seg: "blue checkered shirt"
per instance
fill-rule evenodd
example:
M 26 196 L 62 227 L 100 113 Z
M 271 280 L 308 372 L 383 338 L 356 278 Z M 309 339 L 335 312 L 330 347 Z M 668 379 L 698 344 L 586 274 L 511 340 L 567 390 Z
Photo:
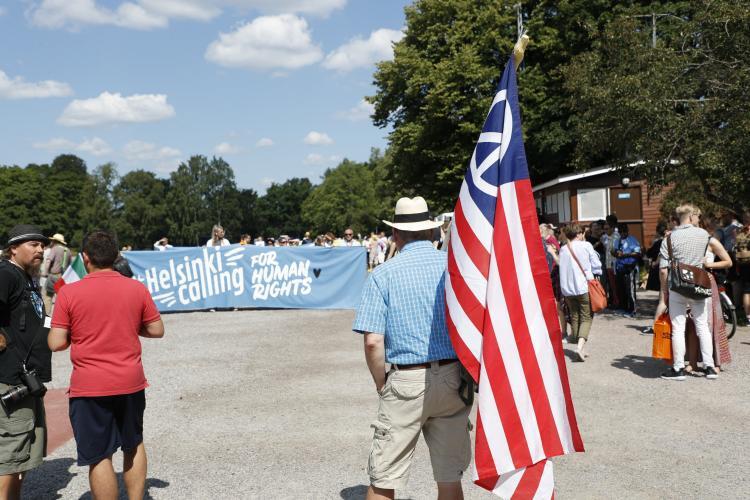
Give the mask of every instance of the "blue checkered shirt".
M 353 327 L 354 331 L 360 333 L 370 332 L 385 335 L 385 362 L 400 364 L 415 364 L 444 359 L 456 359 L 448 333 L 445 315 L 445 275 L 447 263 L 446 252 L 437 251 L 429 241 L 417 241 L 406 244 L 397 256 L 374 270 L 365 284 Z

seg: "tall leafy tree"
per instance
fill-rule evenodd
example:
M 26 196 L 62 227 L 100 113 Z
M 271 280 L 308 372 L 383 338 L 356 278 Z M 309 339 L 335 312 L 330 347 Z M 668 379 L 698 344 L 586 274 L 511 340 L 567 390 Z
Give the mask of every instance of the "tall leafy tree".
M 170 175 L 170 184 L 167 200 L 169 211 L 167 215 L 170 237 L 180 244 L 189 245 L 198 245 L 205 242 L 201 240 L 210 236 L 212 225 L 218 223 L 224 225 L 228 235 L 234 239 L 238 238 L 242 217 L 239 202 L 239 195 L 236 187 L 233 170 L 222 158 L 213 158 L 209 161 L 205 156 L 192 156 L 187 162 L 181 163 L 177 170 Z
M 137 249 L 151 249 L 154 242 L 164 236 L 168 236 L 168 226 L 166 220 L 167 209 L 166 198 L 169 183 L 163 179 L 158 179 L 154 173 L 141 170 L 134 170 L 122 176 L 119 182 L 113 191 L 113 195 L 116 217 L 116 227 L 121 244 L 130 245 Z
M 95 229 L 102 229 L 115 230 L 115 207 L 113 193 L 119 177 L 115 163 L 106 163 L 95 168 L 87 180 L 82 193 L 86 203 L 82 204 L 80 217 L 82 230 L 84 234 Z
M 257 200 L 255 213 L 259 229 L 266 237 L 276 237 L 281 234 L 288 234 L 292 236 L 301 236 L 306 229 L 301 216 L 301 207 L 303 203 L 312 192 L 313 186 L 308 178 L 293 178 L 281 183 L 273 183 L 267 190 L 266 194 Z
M 710 2 L 689 2 L 674 6 L 673 18 L 666 18 L 654 49 L 650 30 L 645 30 L 638 19 L 624 15 L 613 20 L 598 35 L 594 50 L 576 57 L 565 71 L 566 83 L 573 97 L 572 104 L 576 112 L 574 127 L 577 138 L 576 159 L 579 165 L 610 163 L 629 173 L 645 177 L 654 187 L 693 181 L 702 188 L 695 195 L 737 212 L 750 207 L 750 185 L 747 180 L 750 157 L 750 12 L 746 2 L 735 0 L 715 0 Z
M 303 220 L 310 228 L 319 233 L 333 230 L 337 234 L 341 234 L 345 228 L 352 227 L 355 232 L 366 233 L 372 230 L 377 226 L 378 220 L 375 212 L 376 202 L 376 193 L 373 173 L 368 164 L 353 162 L 345 159 L 337 167 L 326 170 L 322 181 L 311 193 L 301 206 Z

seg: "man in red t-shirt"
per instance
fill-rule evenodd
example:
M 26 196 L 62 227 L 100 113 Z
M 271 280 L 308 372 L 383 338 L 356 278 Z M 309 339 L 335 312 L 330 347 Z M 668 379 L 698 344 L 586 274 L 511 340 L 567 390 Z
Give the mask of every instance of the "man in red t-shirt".
M 71 347 L 72 374 L 70 384 L 70 418 L 76 440 L 79 466 L 88 465 L 91 490 L 95 498 L 117 498 L 118 488 L 111 457 L 120 446 L 124 454 L 123 479 L 130 498 L 142 498 L 144 494 L 147 462 L 143 439 L 144 389 L 148 386 L 141 361 L 141 345 L 138 337 L 161 338 L 164 333 L 163 323 L 148 290 L 140 282 L 124 277 L 112 269 L 118 254 L 118 245 L 113 235 L 104 231 L 95 231 L 84 239 L 82 247 L 83 260 L 89 274 L 79 281 L 62 287 L 57 296 L 48 343 L 51 350 L 58 351 Z

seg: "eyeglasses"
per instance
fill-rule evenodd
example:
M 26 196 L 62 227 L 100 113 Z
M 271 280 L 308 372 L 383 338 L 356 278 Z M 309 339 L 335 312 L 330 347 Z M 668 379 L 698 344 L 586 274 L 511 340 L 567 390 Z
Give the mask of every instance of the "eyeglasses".
M 345 233 L 345 236 L 353 236 L 353 233 Z

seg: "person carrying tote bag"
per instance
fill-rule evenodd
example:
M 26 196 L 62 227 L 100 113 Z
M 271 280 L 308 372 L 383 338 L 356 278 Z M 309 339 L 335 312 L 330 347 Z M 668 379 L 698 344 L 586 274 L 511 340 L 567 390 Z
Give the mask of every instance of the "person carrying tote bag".
M 592 297 L 597 301 L 597 307 L 601 306 L 602 295 L 603 291 L 600 284 L 595 280 L 594 276 L 601 273 L 601 263 L 598 255 L 590 243 L 585 241 L 583 229 L 577 224 L 572 224 L 564 229 L 565 234 L 569 241 L 565 248 L 560 251 L 560 282 L 561 290 L 570 313 L 571 319 L 572 332 L 569 342 L 577 343 L 577 355 L 580 362 L 585 360 L 584 346 L 587 341 L 592 321 Z M 582 264 L 577 257 L 586 255 Z M 590 295 L 589 290 L 590 286 L 594 287 L 594 293 Z M 590 285 L 590 280 L 594 280 L 597 285 Z

